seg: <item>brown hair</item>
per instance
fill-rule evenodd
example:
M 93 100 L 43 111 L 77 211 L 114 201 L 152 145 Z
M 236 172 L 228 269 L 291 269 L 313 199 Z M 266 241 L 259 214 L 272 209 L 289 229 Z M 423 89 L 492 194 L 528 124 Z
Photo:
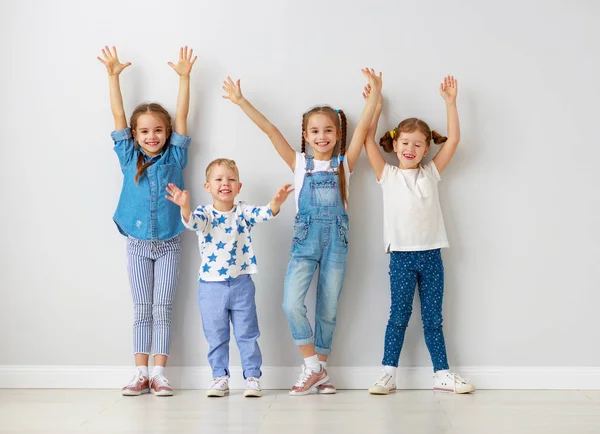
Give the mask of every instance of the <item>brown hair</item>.
M 306 150 L 306 143 L 304 137 L 304 133 L 307 127 L 308 121 L 313 114 L 324 114 L 330 117 L 337 129 L 341 131 L 339 156 L 344 158 L 346 151 L 347 123 L 345 113 L 341 110 L 336 110 L 328 106 L 317 106 L 302 115 L 302 128 L 301 151 L 304 154 Z M 340 188 L 340 192 L 344 206 L 346 206 L 348 201 L 347 194 L 347 190 L 345 172 L 343 161 L 340 161 L 338 172 L 338 177 Z
M 210 172 L 215 166 L 223 166 L 231 170 L 235 171 L 239 179 L 239 171 L 237 166 L 234 160 L 223 158 L 219 158 L 212 161 L 207 167 L 205 172 L 207 181 L 208 180 Z
M 386 132 L 381 138 L 379 142 L 380 146 L 382 146 L 385 151 L 389 153 L 394 152 L 393 146 L 393 142 L 398 139 L 400 133 L 411 133 L 417 131 L 421 132 L 426 137 L 426 144 L 428 147 L 432 140 L 435 144 L 440 144 L 446 142 L 447 138 L 432 130 L 430 128 L 425 122 L 417 118 L 409 118 L 404 120 L 394 129 Z
M 144 103 L 137 106 L 132 113 L 130 120 L 130 126 L 133 132 L 137 127 L 137 122 L 140 115 L 145 114 L 151 114 L 157 116 L 165 123 L 166 131 L 166 142 L 165 146 L 168 146 L 168 141 L 171 135 L 172 129 L 171 117 L 167 111 L 159 103 Z M 144 156 L 142 152 L 139 152 L 137 162 L 137 172 L 134 178 L 136 183 L 148 167 L 155 163 L 153 162 L 144 163 Z

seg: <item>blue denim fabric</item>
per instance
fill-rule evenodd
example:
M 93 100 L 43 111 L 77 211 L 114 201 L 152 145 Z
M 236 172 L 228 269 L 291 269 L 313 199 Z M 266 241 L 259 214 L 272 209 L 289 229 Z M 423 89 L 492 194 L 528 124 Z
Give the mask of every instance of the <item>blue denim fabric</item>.
M 187 153 L 191 138 L 173 132 L 170 138 L 169 144 L 164 147 L 162 153 L 154 157 L 146 156 L 142 149 L 136 146 L 130 128 L 117 131 L 113 131 L 111 135 L 114 141 L 114 149 L 118 156 L 122 172 L 124 176 L 122 189 L 118 205 L 113 218 L 121 234 L 143 240 L 167 240 L 173 238 L 182 232 L 185 228 L 181 220 L 179 207 L 165 198 L 165 189 L 168 183 L 173 183 L 182 189 L 184 188 L 183 171 L 187 163 Z M 140 153 L 144 154 L 144 162 L 154 161 L 154 164 L 147 168 L 137 184 L 134 179 L 137 172 L 137 160 Z
M 330 353 L 333 334 L 336 326 L 337 306 L 345 275 L 349 227 L 348 218 L 341 198 L 337 172 L 320 172 L 312 173 L 314 157 L 306 156 L 306 173 L 298 201 L 299 211 L 295 218 L 294 235 L 284 286 L 283 309 L 289 322 L 295 345 L 306 345 L 314 342 L 316 352 L 325 355 Z M 304 301 L 318 264 L 319 270 L 316 300 L 314 336 L 306 314 L 307 310 Z M 332 168 L 337 169 L 339 165 L 337 157 L 332 160 Z
M 208 359 L 212 370 L 213 378 L 230 375 L 229 365 L 230 320 L 233 327 L 234 334 L 238 347 L 242 363 L 244 378 L 252 377 L 261 378 L 262 356 L 257 341 L 260 336 L 255 301 L 255 286 L 250 275 L 244 274 L 232 280 L 207 282 L 199 281 L 198 298 L 204 332 L 209 345 Z

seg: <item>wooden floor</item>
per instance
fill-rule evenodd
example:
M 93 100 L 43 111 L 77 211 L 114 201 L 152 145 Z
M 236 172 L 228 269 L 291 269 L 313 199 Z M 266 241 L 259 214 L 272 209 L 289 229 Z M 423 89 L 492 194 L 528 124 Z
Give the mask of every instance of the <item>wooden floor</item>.
M 341 391 L 336 395 L 313 395 L 302 397 L 292 397 L 285 391 L 265 390 L 263 398 L 254 399 L 244 398 L 238 389 L 226 398 L 206 398 L 203 390 L 184 390 L 169 398 L 160 398 L 149 395 L 138 397 L 122 397 L 117 390 L 6 390 L 0 390 L 0 433 L 102 433 L 106 434 L 137 433 L 257 433 L 274 434 L 355 433 L 368 434 L 381 433 L 432 434 L 436 433 L 485 434 L 503 433 L 518 434 L 559 434 L 600 433 L 600 391 L 478 391 L 472 395 L 458 395 L 434 393 L 430 391 L 401 391 L 388 396 L 371 396 L 365 391 Z

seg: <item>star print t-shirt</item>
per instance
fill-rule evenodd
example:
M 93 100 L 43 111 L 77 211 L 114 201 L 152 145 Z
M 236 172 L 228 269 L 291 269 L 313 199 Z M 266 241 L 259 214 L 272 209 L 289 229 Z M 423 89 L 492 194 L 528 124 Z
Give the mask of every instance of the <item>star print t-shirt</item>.
M 270 206 L 253 206 L 240 201 L 230 211 L 220 212 L 211 205 L 197 207 L 191 214 L 188 222 L 182 221 L 187 228 L 197 232 L 201 257 L 201 265 L 199 273 L 199 281 L 224 281 L 233 279 L 242 274 L 255 274 L 257 270 L 256 258 L 252 247 L 250 232 L 253 226 L 257 223 L 270 220 L 273 216 Z

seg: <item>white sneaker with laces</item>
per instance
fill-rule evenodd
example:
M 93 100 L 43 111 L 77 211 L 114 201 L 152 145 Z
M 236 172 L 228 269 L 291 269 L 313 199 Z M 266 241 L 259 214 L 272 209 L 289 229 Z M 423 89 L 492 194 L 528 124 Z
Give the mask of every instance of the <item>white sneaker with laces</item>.
M 434 384 L 433 391 L 448 392 L 459 394 L 469 393 L 475 391 L 475 387 L 467 380 L 463 378 L 459 375 L 455 373 L 449 372 L 445 372 L 443 373 L 434 375 Z
M 371 388 L 369 388 L 369 393 L 376 395 L 386 395 L 390 393 L 396 391 L 396 386 L 393 377 L 384 370 L 383 370 L 381 376 Z
M 244 397 L 261 397 L 262 395 L 261 387 L 260 385 L 259 378 L 253 377 L 249 377 L 246 381 L 246 388 L 244 392 Z
M 228 383 L 229 376 L 222 376 L 214 379 L 209 389 L 206 393 L 206 397 L 222 397 L 229 394 L 229 390 Z

